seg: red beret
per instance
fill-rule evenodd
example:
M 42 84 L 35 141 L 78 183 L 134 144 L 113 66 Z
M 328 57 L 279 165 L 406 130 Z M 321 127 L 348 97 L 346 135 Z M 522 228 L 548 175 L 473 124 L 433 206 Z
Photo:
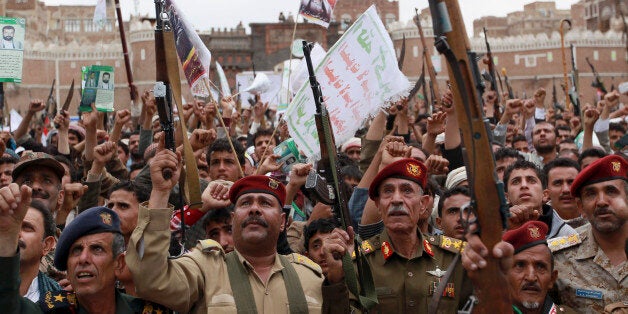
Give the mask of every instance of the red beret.
M 502 239 L 507 242 L 513 245 L 516 254 L 528 248 L 541 244 L 547 245 L 546 239 L 548 231 L 548 226 L 543 222 L 534 220 L 528 222 L 516 229 L 510 230 L 503 234 Z
M 284 204 L 286 196 L 285 186 L 280 182 L 267 176 L 261 175 L 254 175 L 242 178 L 235 182 L 230 189 L 229 196 L 231 203 L 235 204 L 237 199 L 242 195 L 248 193 L 264 193 L 274 195 L 278 200 L 282 208 Z
M 406 179 L 418 183 L 424 190 L 427 184 L 427 168 L 423 163 L 415 159 L 410 158 L 406 158 L 394 162 L 387 166 L 378 173 L 369 187 L 369 198 L 374 199 L 380 195 L 378 189 L 380 184 L 387 178 L 395 178 Z
M 575 179 L 571 187 L 571 195 L 575 197 L 579 196 L 581 188 L 588 185 L 600 182 L 618 179 L 628 180 L 628 162 L 622 157 L 618 155 L 610 155 L 597 160 L 581 171 Z

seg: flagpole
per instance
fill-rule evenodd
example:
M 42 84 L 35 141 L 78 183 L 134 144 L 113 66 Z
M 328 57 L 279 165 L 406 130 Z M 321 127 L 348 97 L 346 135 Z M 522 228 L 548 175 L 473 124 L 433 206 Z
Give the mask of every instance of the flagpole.
M 131 102 L 131 111 L 133 114 L 136 103 L 138 93 L 134 84 L 131 65 L 130 64 L 126 39 L 123 21 L 121 11 L 120 0 L 115 0 L 115 6 L 121 41 L 123 53 L 127 79 L 130 94 Z
M 242 168 L 239 163 L 240 162 L 233 144 L 231 138 L 229 134 L 229 130 L 226 126 L 223 119 L 221 114 L 219 108 L 216 108 L 217 117 L 218 117 L 221 125 L 224 129 L 226 134 L 227 139 L 233 154 L 235 158 L 238 162 L 238 167 L 241 177 L 244 177 L 244 173 Z M 210 85 L 209 80 L 207 76 L 203 76 L 202 79 L 206 89 L 207 89 L 209 96 L 210 100 L 212 100 Z M 220 103 L 216 102 L 216 106 L 220 105 L 218 104 Z
M 299 17 L 298 13 L 295 17 L 294 21 L 294 25 L 293 29 L 292 38 L 290 42 L 289 51 L 289 64 L 288 81 L 287 83 L 288 85 L 286 89 L 287 95 L 287 100 L 290 101 L 290 93 L 291 95 L 290 89 L 290 85 L 291 79 L 290 81 L 291 76 L 292 68 L 291 66 L 293 53 L 292 50 L 292 46 L 294 42 L 295 38 L 298 21 L 298 15 Z

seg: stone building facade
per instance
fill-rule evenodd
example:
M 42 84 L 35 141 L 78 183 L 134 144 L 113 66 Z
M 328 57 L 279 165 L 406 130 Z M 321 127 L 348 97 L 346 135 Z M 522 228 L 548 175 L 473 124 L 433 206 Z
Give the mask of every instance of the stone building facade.
M 553 29 L 555 29 L 562 19 L 567 19 L 571 17 L 571 10 L 558 10 L 554 1 L 537 1 L 525 5 L 522 11 L 509 12 L 506 17 L 486 16 L 473 21 L 473 31 L 474 37 L 479 37 L 485 26 L 490 37 L 501 37 L 543 33 L 550 35 Z
M 558 31 L 554 30 L 549 36 L 545 32 L 523 35 L 495 37 L 489 34 L 489 41 L 497 70 L 505 69 L 517 97 L 531 97 L 537 87 L 544 87 L 549 93 L 547 101 L 551 98 L 552 86 L 556 84 L 558 101 L 564 104 L 565 98 L 560 86 L 563 76 L 563 69 L 561 49 L 561 40 Z M 569 45 L 573 44 L 575 48 L 576 67 L 579 71 L 579 80 L 581 101 L 592 103 L 596 95 L 596 90 L 590 86 L 594 76 L 585 59 L 589 58 L 607 88 L 628 80 L 628 52 L 621 33 L 610 30 L 605 33 L 573 27 L 565 36 L 567 62 L 569 71 L 571 71 Z M 416 26 L 412 21 L 405 23 L 395 23 L 388 27 L 397 52 L 399 55 L 403 34 L 406 38 L 406 54 L 402 71 L 413 81 L 419 77 L 422 64 L 422 47 Z M 421 21 L 429 52 L 438 71 L 437 80 L 442 91 L 448 78 L 446 60 L 434 49 L 432 22 L 428 11 L 423 10 Z M 483 36 L 475 36 L 470 39 L 471 49 L 481 54 L 487 52 Z M 484 65 L 480 63 L 480 70 L 485 69 Z

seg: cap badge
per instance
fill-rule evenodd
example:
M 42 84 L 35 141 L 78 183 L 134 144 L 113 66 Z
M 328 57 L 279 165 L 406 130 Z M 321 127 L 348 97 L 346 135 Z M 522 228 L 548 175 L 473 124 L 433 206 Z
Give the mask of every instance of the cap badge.
M 621 163 L 617 161 L 613 161 L 611 162 L 612 166 L 612 170 L 615 172 L 620 172 L 621 168 Z
M 540 231 L 538 227 L 537 227 L 532 226 L 528 228 L 529 234 L 532 239 L 537 239 L 541 237 L 541 235 Z
M 272 179 L 269 179 L 269 181 L 268 186 L 273 189 L 277 189 L 279 185 L 278 186 L 278 182 Z
M 419 177 L 421 174 L 421 170 L 418 164 L 408 163 L 406 169 L 407 167 L 407 172 L 411 175 L 415 177 Z
M 103 223 L 111 226 L 112 224 L 112 217 L 110 213 L 102 212 L 100 215 L 101 218 Z

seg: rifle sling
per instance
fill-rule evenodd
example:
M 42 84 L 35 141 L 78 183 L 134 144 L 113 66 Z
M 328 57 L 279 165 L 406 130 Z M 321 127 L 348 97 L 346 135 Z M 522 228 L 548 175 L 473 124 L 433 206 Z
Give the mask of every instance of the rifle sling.
M 184 116 L 184 112 L 182 107 L 181 86 L 178 65 L 178 58 L 175 47 L 174 34 L 171 32 L 163 32 L 163 39 L 166 62 L 167 73 L 174 99 L 177 106 L 179 118 L 179 131 L 182 137 L 183 149 L 185 163 L 186 183 L 180 191 L 184 193 L 190 208 L 199 208 L 202 204 L 198 170 L 195 157 L 187 135 L 187 129 Z
M 248 272 L 240 261 L 235 251 L 227 254 L 225 259 L 232 291 L 238 314 L 257 314 L 256 304 L 248 276 Z M 304 293 L 297 272 L 286 257 L 282 255 L 277 255 L 283 267 L 281 273 L 283 277 L 288 299 L 288 302 L 291 314 L 295 314 L 308 313 L 308 308 Z

